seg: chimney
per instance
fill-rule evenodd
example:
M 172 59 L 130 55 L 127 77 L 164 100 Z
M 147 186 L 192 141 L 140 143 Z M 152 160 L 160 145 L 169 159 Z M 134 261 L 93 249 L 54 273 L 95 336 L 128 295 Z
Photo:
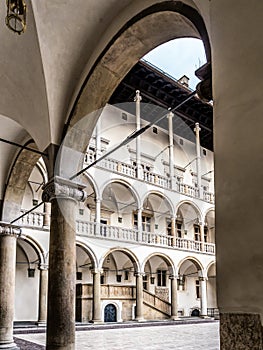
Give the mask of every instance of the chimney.
M 179 80 L 178 78 L 178 82 L 184 86 L 188 88 L 189 86 L 189 77 L 188 77 L 185 75 L 183 75 Z

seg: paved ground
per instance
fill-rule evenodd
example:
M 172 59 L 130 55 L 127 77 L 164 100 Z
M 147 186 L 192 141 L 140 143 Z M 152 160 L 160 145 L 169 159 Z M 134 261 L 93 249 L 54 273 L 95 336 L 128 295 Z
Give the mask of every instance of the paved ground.
M 217 321 L 212 323 L 188 324 L 184 324 L 161 326 L 108 329 L 76 331 L 76 350 L 162 350 L 162 349 L 169 350 L 219 350 L 219 325 Z M 34 334 L 17 334 L 15 339 L 21 350 L 40 350 L 45 349 L 45 333 L 36 333 Z

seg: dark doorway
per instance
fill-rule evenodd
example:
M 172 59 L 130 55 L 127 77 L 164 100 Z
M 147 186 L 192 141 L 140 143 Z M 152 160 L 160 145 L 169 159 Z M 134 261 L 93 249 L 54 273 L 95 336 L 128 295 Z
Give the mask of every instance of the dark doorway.
M 104 310 L 104 322 L 117 322 L 117 311 L 116 306 L 112 304 L 107 304 Z

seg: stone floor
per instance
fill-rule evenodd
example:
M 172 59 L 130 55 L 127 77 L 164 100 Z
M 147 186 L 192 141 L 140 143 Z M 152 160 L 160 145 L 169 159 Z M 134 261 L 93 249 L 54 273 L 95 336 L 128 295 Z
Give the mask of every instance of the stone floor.
M 184 324 L 179 324 L 162 326 L 120 328 L 110 329 L 82 330 L 76 332 L 76 350 L 140 350 L 171 350 L 219 350 L 219 325 L 217 321 L 212 323 Z M 17 334 L 15 340 L 22 350 L 40 350 L 45 349 L 45 333 L 35 333 L 33 334 Z

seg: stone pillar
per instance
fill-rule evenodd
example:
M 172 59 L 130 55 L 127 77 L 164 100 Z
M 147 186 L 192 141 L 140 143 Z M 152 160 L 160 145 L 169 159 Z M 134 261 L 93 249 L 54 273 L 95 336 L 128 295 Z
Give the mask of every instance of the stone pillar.
M 48 228 L 50 227 L 50 223 L 51 211 L 51 204 L 47 202 L 45 202 L 44 205 L 44 214 L 43 223 L 43 227 Z
M 139 273 L 135 273 L 136 279 L 136 309 L 135 320 L 139 322 L 140 322 L 144 321 L 143 310 L 143 273 L 137 272 Z
M 14 342 L 13 337 L 13 320 L 14 316 L 15 294 L 15 281 L 16 259 L 16 250 L 17 238 L 21 233 L 21 229 L 16 226 L 4 223 L 0 223 L 0 301 L 1 305 L 0 310 L 0 349 L 19 349 Z
M 199 123 L 195 123 L 195 128 L 194 130 L 196 134 L 196 162 L 197 180 L 197 184 L 199 192 L 199 197 L 202 198 L 202 194 L 201 179 L 201 163 L 200 146 L 200 134 L 201 128 L 199 127 Z
M 44 186 L 42 198 L 44 202 L 50 201 L 52 206 L 51 213 L 50 241 L 49 252 L 49 267 L 48 290 L 47 332 L 47 344 L 46 349 L 51 350 L 71 350 L 75 349 L 75 289 L 76 267 L 76 245 L 75 241 L 76 227 L 76 215 L 77 201 L 85 200 L 85 193 L 83 190 L 84 186 L 56 176 L 54 179 Z
M 201 309 L 201 317 L 206 318 L 207 316 L 207 279 L 204 277 L 199 277 L 201 293 L 200 303 Z
M 48 266 L 46 265 L 41 264 L 39 267 L 40 272 L 39 285 L 39 306 L 38 321 L 38 325 L 45 324 L 46 324 L 47 318 L 47 301 L 48 281 Z
M 96 136 L 96 159 L 98 159 L 101 155 L 101 135 L 100 137 L 101 131 L 101 119 L 99 118 L 97 122 L 96 129 L 95 128 Z
M 142 179 L 143 175 L 142 173 L 141 158 L 141 140 L 140 136 L 137 136 L 136 141 L 136 158 L 137 174 L 137 178 Z M 140 95 L 140 91 L 138 90 L 137 89 L 136 94 L 134 100 L 136 103 L 136 129 L 137 131 L 140 130 L 141 126 L 140 113 L 140 103 L 142 99 Z
M 141 242 L 142 242 L 142 208 L 138 208 L 137 214 L 138 224 L 138 241 Z
M 168 124 L 169 140 L 169 167 L 170 183 L 171 189 L 175 189 L 176 183 L 174 176 L 174 152 L 173 133 L 173 120 L 174 114 L 171 112 L 169 112 L 167 116 L 168 120 Z
M 95 323 L 100 323 L 102 322 L 101 317 L 101 287 L 100 280 L 101 272 L 99 269 L 95 269 L 92 271 L 93 277 L 93 301 L 92 318 L 92 322 Z
M 176 217 L 172 217 L 171 220 L 171 230 L 172 242 L 172 246 L 176 246 Z
M 178 319 L 178 315 L 177 298 L 177 277 L 173 276 L 175 275 L 170 275 L 171 287 L 171 319 L 174 320 Z
M 100 228 L 101 212 L 101 200 L 98 198 L 96 198 L 96 202 L 95 215 L 95 222 L 96 226 L 95 229 L 96 235 L 100 236 Z

